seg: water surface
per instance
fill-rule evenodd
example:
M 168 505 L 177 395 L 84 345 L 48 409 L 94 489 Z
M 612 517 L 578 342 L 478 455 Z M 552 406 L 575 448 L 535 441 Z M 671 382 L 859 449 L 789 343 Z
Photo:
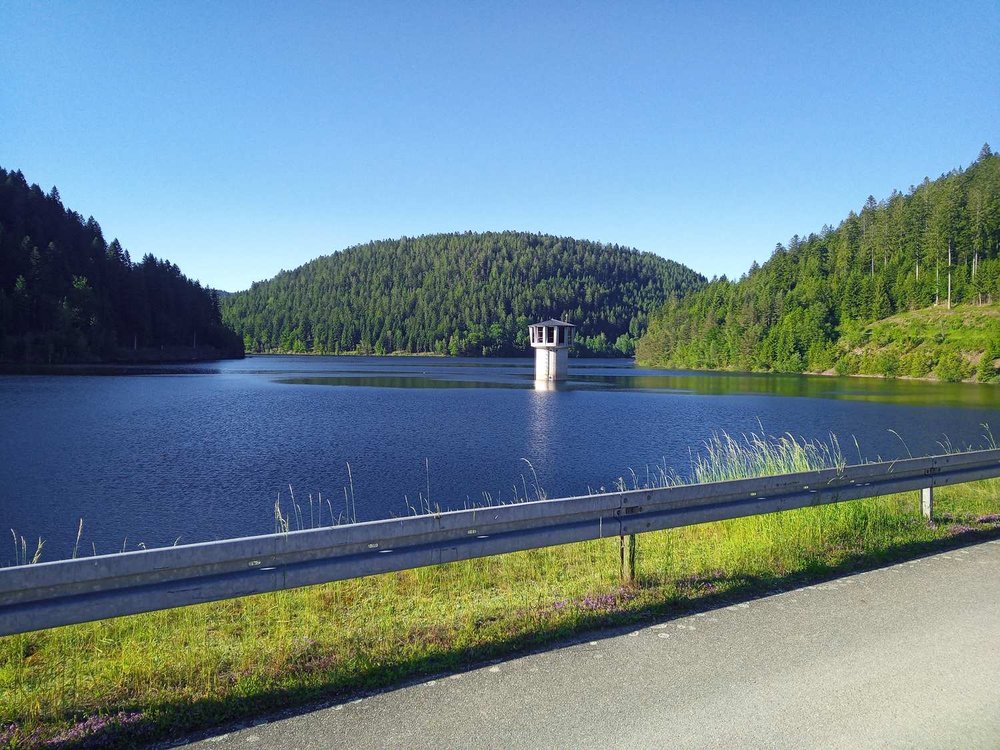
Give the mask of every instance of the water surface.
M 872 459 L 941 452 L 941 443 L 981 445 L 984 425 L 996 421 L 1000 390 L 994 386 L 815 377 L 675 372 L 639 369 L 621 360 L 571 360 L 571 379 L 554 390 L 535 390 L 531 359 L 304 357 L 253 357 L 246 360 L 174 367 L 76 368 L 73 375 L 5 375 L 0 384 L 0 531 L 46 540 L 44 560 L 71 556 L 79 519 L 85 519 L 79 554 L 272 532 L 275 499 L 290 513 L 289 485 L 293 486 L 303 524 L 310 525 L 309 494 L 313 495 L 312 524 L 320 522 L 318 497 L 323 496 L 322 520 L 356 514 L 360 521 L 406 514 L 419 505 L 445 509 L 536 494 L 536 486 L 551 497 L 582 494 L 668 466 L 685 474 L 693 451 L 716 431 L 786 433 L 811 439 L 838 436 L 849 456 Z M 0 546 L 0 563 L 13 562 L 13 540 Z

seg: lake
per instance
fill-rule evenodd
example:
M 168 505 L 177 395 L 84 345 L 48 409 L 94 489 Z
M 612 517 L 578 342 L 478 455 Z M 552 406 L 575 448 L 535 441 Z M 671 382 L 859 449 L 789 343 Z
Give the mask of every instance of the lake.
M 714 432 L 792 434 L 810 439 L 838 437 L 849 461 L 939 453 L 944 442 L 959 447 L 983 445 L 984 425 L 997 422 L 1000 390 L 997 386 L 821 377 L 679 372 L 641 369 L 623 360 L 571 360 L 570 380 L 551 391 L 534 389 L 532 359 L 309 357 L 256 356 L 242 360 L 178 366 L 72 368 L 65 375 L 0 375 L 0 527 L 9 540 L 0 544 L 0 564 L 14 562 L 13 529 L 33 547 L 38 536 L 45 540 L 44 561 L 72 556 L 80 518 L 84 520 L 80 555 L 273 532 L 275 500 L 291 515 L 290 484 L 305 526 L 353 517 L 368 520 L 408 514 L 414 508 L 451 509 L 539 494 L 557 497 L 613 488 L 618 478 L 644 477 L 665 465 L 685 475 L 692 454 Z

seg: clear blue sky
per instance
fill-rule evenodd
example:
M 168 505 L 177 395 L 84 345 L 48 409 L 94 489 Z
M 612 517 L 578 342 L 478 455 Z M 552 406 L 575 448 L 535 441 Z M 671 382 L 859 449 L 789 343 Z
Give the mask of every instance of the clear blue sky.
M 67 206 L 95 218 L 137 258 L 150 251 L 208 285 L 233 291 L 329 252 L 372 239 L 446 231 L 522 229 L 630 245 L 681 261 L 704 273 L 738 275 L 795 233 L 808 234 L 860 207 L 870 193 L 879 198 L 974 160 L 985 141 L 1000 149 L 1000 2 L 678 2 L 452 3 L 47 2 L 0 1 L 0 164 L 47 188 L 57 185 Z

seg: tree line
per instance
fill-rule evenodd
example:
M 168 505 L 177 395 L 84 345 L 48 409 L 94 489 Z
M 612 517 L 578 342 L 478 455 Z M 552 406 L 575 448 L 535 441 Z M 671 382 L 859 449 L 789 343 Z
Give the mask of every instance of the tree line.
M 880 202 L 870 195 L 860 211 L 851 213 L 836 228 L 824 227 L 820 233 L 794 237 L 785 245 L 778 243 L 770 259 L 760 267 L 756 264 L 737 282 L 722 277 L 680 299 L 671 299 L 652 315 L 648 331 L 638 344 L 637 357 L 647 364 L 698 369 L 766 370 L 787 372 L 828 371 L 850 374 L 866 369 L 858 354 L 869 324 L 900 312 L 935 306 L 947 309 L 959 304 L 989 305 L 1000 300 L 1000 157 L 985 144 L 974 164 L 911 187 L 906 194 L 896 191 Z M 925 376 L 937 365 L 922 355 L 922 360 L 897 363 L 896 374 Z
M 222 323 L 218 295 L 184 276 L 176 265 L 147 253 L 137 264 L 117 240 L 106 242 L 98 222 L 64 207 L 55 186 L 47 194 L 36 184 L 29 185 L 21 172 L 0 169 L 0 361 L 48 363 L 242 355 L 242 340 Z
M 624 247 L 548 235 L 508 231 L 504 232 L 439 234 L 369 242 L 315 260 L 222 300 L 223 319 L 242 335 L 246 351 L 385 354 L 397 352 L 487 356 L 518 353 L 529 348 L 527 325 L 553 316 L 578 325 L 577 352 L 582 354 L 630 356 L 646 327 L 648 315 L 668 297 L 700 287 L 706 279 L 686 267 L 653 254 Z

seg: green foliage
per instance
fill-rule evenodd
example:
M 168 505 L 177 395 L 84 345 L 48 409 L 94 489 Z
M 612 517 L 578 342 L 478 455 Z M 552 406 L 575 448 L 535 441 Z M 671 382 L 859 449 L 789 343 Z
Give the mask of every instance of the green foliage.
M 183 276 L 177 266 L 149 255 L 135 264 L 117 240 L 106 243 L 98 223 L 63 207 L 55 188 L 47 195 L 36 185 L 29 185 L 20 171 L 8 172 L 0 167 L 0 360 L 56 363 L 142 356 L 134 350 L 156 351 L 173 348 L 203 353 L 242 354 L 239 338 L 221 323 L 218 295 Z
M 904 357 L 901 367 L 903 373 L 911 377 L 918 378 L 923 378 L 928 376 L 934 368 L 935 358 L 933 352 L 922 349 L 910 353 Z
M 834 368 L 837 375 L 843 376 L 856 375 L 859 371 L 859 363 L 857 355 L 849 353 L 839 359 L 835 364 Z
M 703 286 L 704 278 L 685 267 L 652 254 L 621 247 L 539 234 L 504 232 L 445 234 L 372 242 L 323 257 L 223 300 L 223 316 L 241 335 L 251 351 L 360 352 L 382 354 L 400 352 L 487 356 L 513 353 L 528 349 L 527 325 L 552 316 L 577 324 L 576 354 L 631 356 L 634 341 L 645 330 L 648 313 L 670 296 Z
M 948 350 L 944 352 L 938 361 L 935 369 L 935 373 L 939 379 L 948 382 L 959 382 L 965 378 L 969 377 L 971 368 L 958 352 Z
M 985 347 L 977 368 L 977 379 L 981 382 L 994 382 L 1000 375 L 1000 368 L 997 367 L 997 361 L 1000 360 L 1000 325 L 997 330 L 993 331 L 990 339 Z
M 969 379 L 975 374 L 981 383 L 994 377 L 989 351 L 1000 351 L 1000 306 L 965 304 L 949 310 L 943 307 L 933 307 L 901 313 L 870 324 L 850 340 L 855 346 L 848 350 L 845 335 L 841 340 L 843 355 L 859 356 L 859 372 L 869 375 L 923 377 L 931 376 L 952 381 Z M 973 362 L 980 362 L 981 368 L 972 367 Z
M 874 329 L 868 325 L 893 315 L 928 307 L 987 306 L 1000 300 L 1000 157 L 985 147 L 978 160 L 965 171 L 954 171 L 878 202 L 871 196 L 858 214 L 853 212 L 838 226 L 804 238 L 795 235 L 786 247 L 779 244 L 764 266 L 755 265 L 738 281 L 718 279 L 678 300 L 672 299 L 651 315 L 647 333 L 637 342 L 636 357 L 642 363 L 672 367 L 796 372 L 836 370 L 840 374 L 927 375 L 944 352 L 964 352 L 964 358 L 978 359 L 982 335 L 975 343 L 958 328 L 915 332 L 910 340 L 897 337 L 910 334 L 904 327 Z M 951 356 L 943 370 L 953 377 L 962 369 Z M 984 365 L 979 377 L 993 377 L 991 366 Z M 916 356 L 909 356 L 918 346 L 926 349 Z M 948 278 L 952 279 L 949 305 Z
M 878 375 L 886 377 L 895 377 L 900 374 L 900 353 L 896 347 L 892 346 L 866 354 L 862 358 L 860 368 L 862 374 Z

